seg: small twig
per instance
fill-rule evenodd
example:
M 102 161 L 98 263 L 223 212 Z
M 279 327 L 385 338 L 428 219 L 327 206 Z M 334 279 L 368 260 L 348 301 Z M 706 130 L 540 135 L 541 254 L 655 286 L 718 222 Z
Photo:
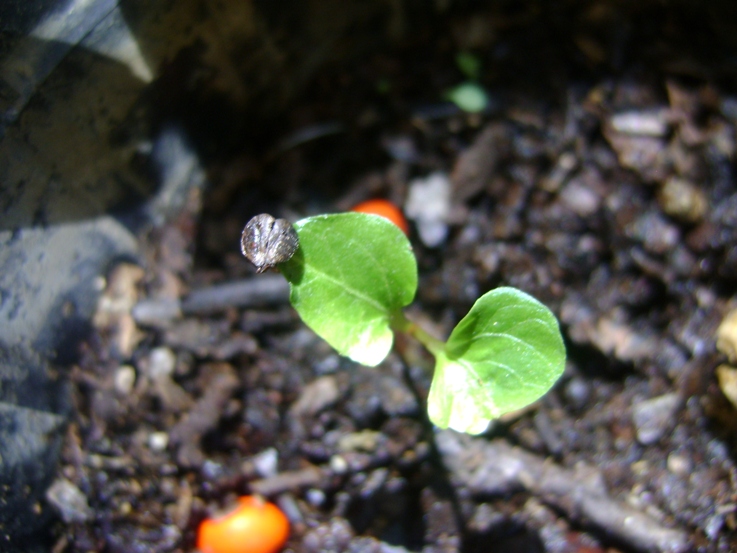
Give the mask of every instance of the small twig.
M 308 467 L 300 470 L 290 471 L 279 473 L 275 475 L 251 482 L 250 487 L 253 492 L 265 496 L 272 496 L 286 492 L 296 492 L 305 488 L 318 486 L 331 476 L 328 472 L 324 471 L 317 467 Z
M 280 275 L 263 275 L 256 278 L 252 278 L 230 283 L 226 283 L 194 291 L 181 301 L 181 307 L 184 314 L 202 314 L 210 312 L 221 311 L 231 307 L 249 307 L 287 303 L 289 295 L 289 286 L 286 280 Z
M 525 489 L 545 502 L 565 512 L 569 519 L 594 525 L 619 540 L 641 551 L 664 553 L 682 553 L 689 549 L 688 536 L 681 530 L 667 528 L 648 515 L 622 502 L 612 499 L 607 492 L 601 472 L 592 467 L 578 466 L 573 469 L 566 469 L 545 459 L 512 446 L 501 440 L 489 442 L 445 430 L 437 434 L 436 443 L 454 480 L 476 494 L 504 494 L 514 490 Z
M 214 313 L 234 307 L 245 308 L 288 303 L 289 285 L 281 275 L 264 275 L 257 278 L 251 278 L 229 283 L 220 284 L 194 291 L 181 301 L 169 299 L 144 299 L 133 307 L 132 314 L 138 324 L 153 326 L 161 326 L 183 315 L 200 315 Z
M 347 130 L 344 125 L 338 121 L 330 121 L 303 127 L 290 134 L 278 144 L 276 153 L 280 154 L 311 141 L 327 136 L 343 133 Z
M 216 427 L 222 416 L 223 410 L 226 404 L 232 396 L 234 389 L 239 386 L 240 382 L 233 368 L 225 363 L 212 363 L 206 367 L 212 374 L 205 388 L 204 393 L 197 402 L 171 429 L 169 433 L 170 444 L 177 448 L 177 460 L 183 467 L 197 467 L 204 461 L 204 455 L 200 448 L 200 440 L 206 433 Z

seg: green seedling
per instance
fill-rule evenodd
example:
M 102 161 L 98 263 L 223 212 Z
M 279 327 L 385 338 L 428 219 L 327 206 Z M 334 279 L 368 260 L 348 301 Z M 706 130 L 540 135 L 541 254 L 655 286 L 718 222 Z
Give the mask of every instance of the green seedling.
M 460 71 L 466 76 L 468 80 L 459 84 L 447 91 L 445 95 L 446 99 L 452 102 L 462 110 L 468 113 L 476 113 L 484 111 L 489 105 L 489 97 L 486 90 L 477 82 L 481 75 L 481 60 L 475 55 L 469 52 L 459 52 L 456 56 L 456 63 Z
M 450 89 L 446 94 L 446 98 L 458 106 L 462 110 L 468 113 L 476 113 L 484 111 L 489 106 L 489 99 L 487 93 L 478 83 L 472 82 L 464 82 Z
M 474 81 L 478 80 L 481 75 L 482 62 L 478 56 L 468 51 L 462 51 L 457 53 L 455 59 L 458 69 L 470 80 Z
M 525 407 L 545 394 L 562 374 L 565 361 L 565 349 L 557 320 L 550 310 L 530 295 L 511 287 L 497 288 L 481 296 L 444 342 L 433 337 L 405 316 L 403 309 L 412 302 L 418 285 L 417 264 L 409 241 L 403 232 L 385 218 L 362 213 L 343 213 L 309 217 L 294 224 L 299 245 L 291 258 L 277 265 L 290 284 L 290 301 L 304 322 L 341 354 L 361 364 L 374 366 L 382 362 L 391 350 L 395 332 L 403 332 L 419 340 L 435 357 L 435 368 L 428 398 L 428 415 L 435 425 L 471 434 L 483 433 L 490 421 L 506 413 Z

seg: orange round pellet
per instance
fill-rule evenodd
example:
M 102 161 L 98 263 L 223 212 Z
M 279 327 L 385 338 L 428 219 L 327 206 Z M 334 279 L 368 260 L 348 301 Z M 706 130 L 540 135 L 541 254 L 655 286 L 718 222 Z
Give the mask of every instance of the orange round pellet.
M 373 214 L 384 217 L 393 223 L 402 230 L 405 234 L 409 234 L 409 226 L 406 219 L 399 208 L 390 201 L 383 199 L 373 199 L 361 203 L 352 208 L 352 211 L 364 213 Z
M 285 543 L 289 535 L 289 523 L 283 512 L 275 505 L 258 496 L 244 496 L 239 499 L 236 507 L 231 511 L 220 516 L 206 519 L 199 526 L 197 536 L 197 548 L 203 553 L 277 553 Z

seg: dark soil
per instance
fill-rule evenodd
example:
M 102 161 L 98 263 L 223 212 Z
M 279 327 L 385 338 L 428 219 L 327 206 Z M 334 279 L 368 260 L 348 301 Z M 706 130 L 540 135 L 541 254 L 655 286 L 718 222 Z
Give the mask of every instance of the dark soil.
M 293 523 L 288 552 L 474 552 L 737 551 L 737 414 L 720 389 L 713 370 L 726 359 L 715 349 L 715 332 L 737 290 L 737 189 L 734 164 L 737 118 L 736 59 L 726 40 L 737 24 L 703 12 L 699 4 L 557 3 L 519 3 L 453 10 L 400 43 L 353 66 L 327 67 L 288 114 L 230 155 L 208 161 L 210 186 L 203 197 L 193 193 L 179 218 L 142 236 L 144 269 L 122 263 L 111 272 L 92 335 L 71 374 L 77 411 L 68 432 L 56 501 L 68 523 L 58 525 L 56 552 L 193 551 L 197 523 L 241 494 L 258 492 L 279 504 Z M 288 304 L 280 275 L 258 275 L 238 251 L 241 228 L 250 217 L 263 211 L 292 220 L 308 215 L 342 210 L 369 197 L 388 197 L 403 206 L 412 180 L 437 172 L 448 176 L 451 190 L 446 240 L 436 248 L 424 245 L 414 226 L 411 237 L 420 269 L 420 288 L 410 314 L 445 336 L 482 293 L 499 285 L 516 286 L 540 299 L 559 316 L 569 352 L 565 375 L 548 395 L 524 412 L 496 421 L 484 436 L 472 439 L 432 428 L 423 405 L 430 380 L 428 355 L 401 335 L 394 353 L 377 368 L 360 367 L 339 356 L 304 326 Z M 480 82 L 490 93 L 491 108 L 470 116 L 442 102 L 443 91 L 465 79 L 453 61 L 459 51 L 471 51 L 482 63 Z M 242 281 L 247 291 L 261 281 L 266 290 L 222 301 L 220 284 Z M 210 288 L 212 299 L 173 315 L 163 307 L 185 305 L 189 292 Z

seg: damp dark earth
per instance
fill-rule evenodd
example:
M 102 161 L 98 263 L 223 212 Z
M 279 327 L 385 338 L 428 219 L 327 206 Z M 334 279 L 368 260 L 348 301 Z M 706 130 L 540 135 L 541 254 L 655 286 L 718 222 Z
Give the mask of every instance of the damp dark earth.
M 53 552 L 192 552 L 199 523 L 243 495 L 260 494 L 279 506 L 291 522 L 286 552 L 476 553 L 737 552 L 737 173 L 737 18 L 695 2 L 442 2 L 371 22 L 394 37 L 390 47 L 368 48 L 356 62 L 323 64 L 279 116 L 266 121 L 253 103 L 239 112 L 241 126 L 228 126 L 219 97 L 202 84 L 180 93 L 176 101 L 202 113 L 187 120 L 208 186 L 188 191 L 176 216 L 139 232 L 140 257 L 114 264 L 104 281 L 91 332 L 65 376 L 73 383 L 73 414 L 66 432 L 60 469 L 47 497 L 57 516 Z M 433 361 L 421 347 L 399 334 L 389 357 L 377 367 L 363 367 L 341 357 L 302 323 L 288 302 L 288 284 L 275 269 L 258 274 L 239 249 L 245 223 L 260 212 L 293 222 L 310 215 L 340 212 L 371 198 L 386 198 L 404 210 L 419 269 L 420 289 L 409 314 L 443 340 L 480 295 L 498 286 L 515 286 L 546 304 L 559 319 L 567 350 L 566 372 L 550 392 L 532 406 L 497 419 L 478 437 L 432 427 L 425 412 Z M 174 58 L 151 85 L 153 101 L 196 81 L 198 58 Z M 481 109 L 466 112 L 447 94 L 465 82 L 481 93 Z

